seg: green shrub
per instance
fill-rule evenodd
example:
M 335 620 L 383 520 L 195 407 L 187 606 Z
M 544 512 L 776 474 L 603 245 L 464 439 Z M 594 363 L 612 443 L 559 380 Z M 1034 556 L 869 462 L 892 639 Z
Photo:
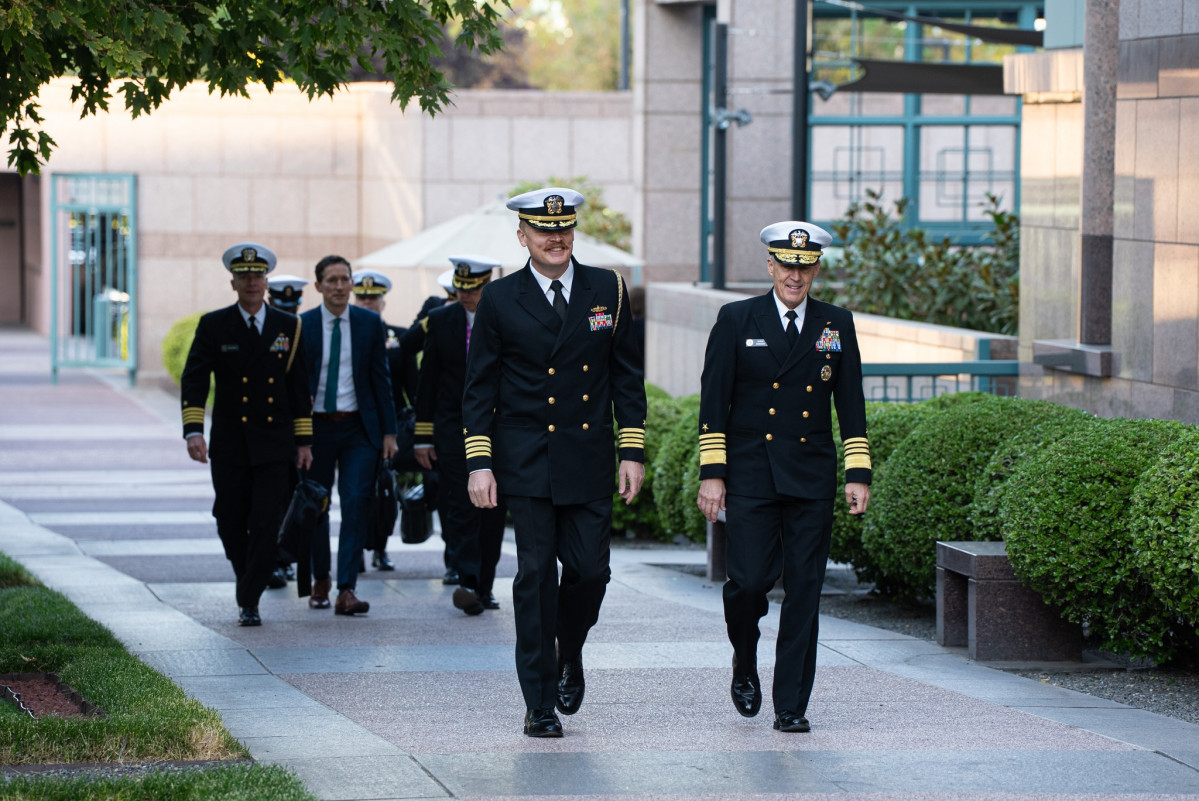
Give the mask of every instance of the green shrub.
M 844 247 L 829 269 L 837 290 L 832 302 L 857 311 L 1005 334 L 1016 334 L 1018 322 L 1019 217 L 1000 209 L 998 197 L 988 194 L 984 211 L 993 223 L 985 235 L 992 244 L 966 247 L 952 245 L 947 238 L 935 240 L 922 229 L 910 227 L 905 221 L 909 199 L 903 197 L 893 204 L 893 212 L 882 203 L 881 194 L 867 189 L 867 199 L 850 205 L 845 217 L 830 227 Z
M 879 479 L 892 452 L 926 416 L 957 405 L 976 402 L 989 396 L 978 392 L 965 392 L 944 395 L 918 403 L 878 402 L 871 401 L 866 403 L 868 436 L 872 465 L 871 505 L 864 515 L 851 515 L 844 499 L 844 468 L 839 425 L 834 411 L 833 431 L 838 453 L 838 486 L 834 501 L 834 517 L 830 558 L 835 561 L 851 564 L 859 581 L 873 583 L 880 593 L 890 595 L 895 593 L 862 543 L 862 532 L 866 521 L 885 503 L 885 483 L 880 483 Z M 880 486 L 884 488 L 884 496 L 878 495 Z
M 698 532 L 688 529 L 688 507 L 696 507 L 696 498 L 693 493 L 688 499 L 684 486 L 684 474 L 692 461 L 698 466 L 698 442 L 699 396 L 693 395 L 676 400 L 681 414 L 672 427 L 665 431 L 653 464 L 654 501 L 659 523 L 667 536 L 683 535 L 693 539 L 702 539 L 705 528 Z
M 976 480 L 994 452 L 1006 439 L 1055 413 L 1055 406 L 1046 402 L 988 396 L 975 402 L 954 404 L 924 418 L 891 454 L 879 482 L 880 507 L 867 512 L 862 542 L 895 595 L 920 599 L 930 597 L 935 593 L 936 540 L 977 540 L 968 517 Z
M 1088 625 L 1101 648 L 1162 661 L 1172 656 L 1172 616 L 1135 562 L 1134 521 L 1129 505 L 1142 476 L 1189 426 L 1171 421 L 1114 419 L 1093 421 L 1077 426 L 1046 449 L 1020 460 L 1003 486 L 999 505 L 1002 533 L 1015 574 L 1049 604 L 1060 608 L 1065 619 Z
M 1189 429 L 1177 440 L 1141 476 L 1133 493 L 1130 513 L 1132 537 L 1132 557 L 1138 571 L 1145 577 L 1156 596 L 1168 609 L 1175 625 L 1166 643 L 1193 655 L 1199 653 L 1199 644 L 1196 639 L 1199 628 L 1199 430 Z
M 973 538 L 979 541 L 998 541 L 1002 539 L 999 510 L 1002 487 L 1021 460 L 1039 452 L 1069 433 L 1076 427 L 1095 419 L 1085 412 L 1068 407 L 1047 403 L 1038 410 L 1040 421 L 1028 428 L 1018 431 L 999 445 L 975 481 L 968 517 L 973 530 Z M 1025 403 L 1040 403 L 1044 402 L 1025 401 Z
M 669 536 L 660 521 L 655 498 L 653 465 L 666 433 L 673 427 L 683 412 L 682 406 L 666 392 L 651 384 L 646 384 L 648 402 L 646 424 L 645 464 L 646 474 L 642 490 L 629 506 L 618 495 L 614 495 L 613 508 L 613 530 L 631 532 L 638 536 L 669 540 Z
M 198 312 L 177 320 L 168 331 L 162 343 L 162 354 L 163 364 L 168 373 L 177 384 L 181 381 L 181 378 L 199 320 L 203 316 L 203 312 Z

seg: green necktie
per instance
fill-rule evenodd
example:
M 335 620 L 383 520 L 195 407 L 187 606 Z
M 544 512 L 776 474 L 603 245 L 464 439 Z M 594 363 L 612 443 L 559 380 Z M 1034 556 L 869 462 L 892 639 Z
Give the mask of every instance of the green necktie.
M 329 362 L 326 379 L 326 387 L 324 405 L 326 412 L 335 412 L 337 408 L 336 402 L 338 391 L 338 379 L 341 342 L 341 318 L 337 317 L 334 321 L 333 331 L 330 339 Z

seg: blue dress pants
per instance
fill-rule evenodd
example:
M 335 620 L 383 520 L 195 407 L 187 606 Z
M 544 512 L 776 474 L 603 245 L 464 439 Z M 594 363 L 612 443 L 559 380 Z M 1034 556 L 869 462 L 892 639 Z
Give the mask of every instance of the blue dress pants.
M 356 589 L 363 548 L 367 540 L 367 509 L 380 452 L 371 445 L 359 416 L 353 415 L 333 420 L 316 415 L 314 419 L 313 442 L 313 463 L 308 475 L 332 491 L 335 473 L 341 513 L 341 520 L 338 543 L 337 578 L 336 586 L 339 591 Z M 323 520 L 312 549 L 312 566 L 314 580 L 330 579 L 331 558 L 328 517 Z

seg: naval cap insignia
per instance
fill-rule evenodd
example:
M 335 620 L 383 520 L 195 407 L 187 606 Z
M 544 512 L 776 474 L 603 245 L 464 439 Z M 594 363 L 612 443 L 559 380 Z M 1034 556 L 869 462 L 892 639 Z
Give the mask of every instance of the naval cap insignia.
M 806 247 L 809 240 L 809 235 L 807 231 L 803 229 L 796 229 L 790 233 L 790 239 L 792 247 L 798 249 Z
M 561 214 L 564 204 L 564 197 L 557 195 L 551 195 L 546 197 L 545 202 L 547 213 L 554 215 Z
M 244 248 L 241 254 L 243 262 L 251 262 L 257 260 L 257 252 L 255 248 Z

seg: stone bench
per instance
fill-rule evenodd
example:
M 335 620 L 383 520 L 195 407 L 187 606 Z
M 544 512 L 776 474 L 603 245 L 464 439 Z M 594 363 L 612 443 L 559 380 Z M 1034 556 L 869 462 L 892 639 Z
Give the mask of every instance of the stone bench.
M 1035 593 L 1021 584 L 1014 574 L 1003 542 L 938 542 L 936 546 L 936 641 L 943 646 L 967 646 L 970 658 L 982 661 L 1081 661 L 1081 627 L 1064 620 Z

